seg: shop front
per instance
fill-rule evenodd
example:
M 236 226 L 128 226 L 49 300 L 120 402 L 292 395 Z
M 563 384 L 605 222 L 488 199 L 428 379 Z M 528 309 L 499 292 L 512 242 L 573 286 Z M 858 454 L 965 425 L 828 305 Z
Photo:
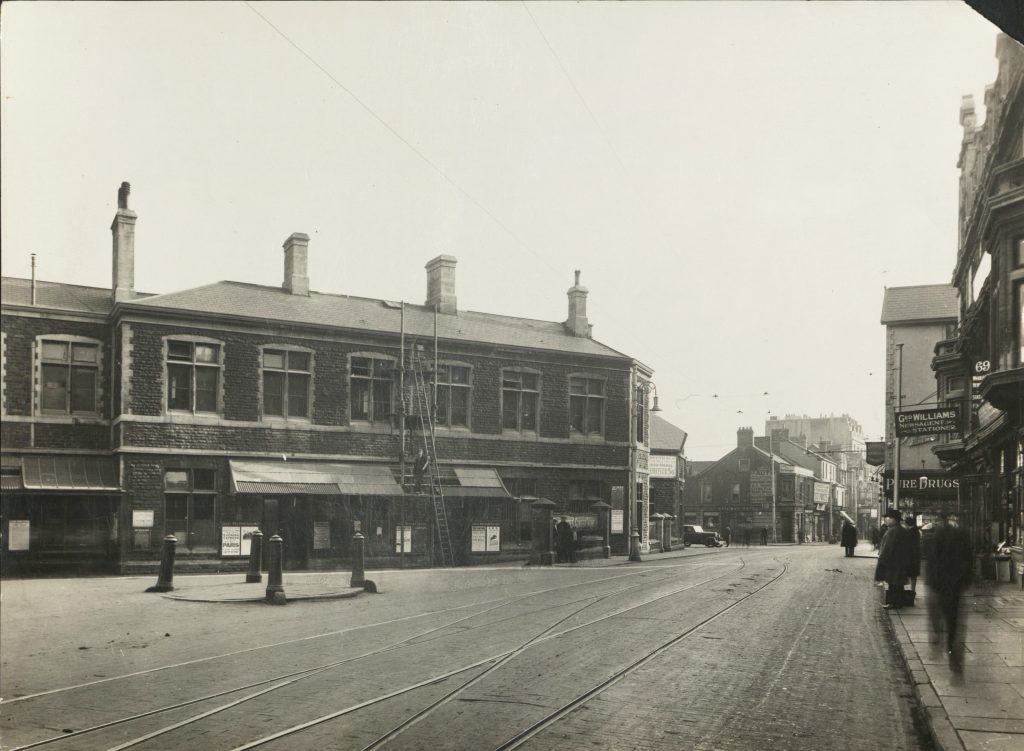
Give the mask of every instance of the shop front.
M 5 457 L 2 469 L 2 494 L 0 532 L 2 536 L 2 573 L 7 574 L 78 574 L 115 571 L 118 564 L 118 513 L 122 500 L 114 460 L 104 457 L 30 455 L 16 458 Z

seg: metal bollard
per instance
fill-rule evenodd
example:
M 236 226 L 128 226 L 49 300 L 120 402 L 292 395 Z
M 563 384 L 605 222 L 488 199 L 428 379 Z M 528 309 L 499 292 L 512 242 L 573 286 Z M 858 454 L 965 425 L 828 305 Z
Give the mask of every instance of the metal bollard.
M 353 537 L 352 560 L 352 573 L 350 581 L 350 586 L 360 588 L 364 587 L 365 581 L 365 537 L 357 531 Z
M 628 560 L 632 562 L 642 562 L 642 559 L 640 551 L 640 534 L 636 526 L 631 528 L 630 537 L 630 550 Z
M 173 581 L 173 571 L 177 539 L 172 535 L 168 535 L 163 538 L 161 556 L 160 571 L 156 585 L 147 589 L 146 591 L 159 592 L 166 592 L 174 590 Z
M 283 605 L 287 602 L 284 590 L 282 570 L 283 562 L 283 539 L 275 533 L 268 542 L 268 583 L 265 598 L 268 603 L 276 605 Z
M 263 535 L 258 528 L 251 533 L 250 540 L 249 569 L 246 578 L 246 583 L 260 583 L 262 580 L 261 570 L 262 558 L 262 545 Z

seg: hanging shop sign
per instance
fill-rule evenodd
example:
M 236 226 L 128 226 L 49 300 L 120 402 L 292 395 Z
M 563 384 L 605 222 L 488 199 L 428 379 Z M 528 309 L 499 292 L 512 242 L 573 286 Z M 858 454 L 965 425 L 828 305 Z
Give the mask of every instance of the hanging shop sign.
M 960 407 L 956 403 L 939 408 L 899 412 L 895 413 L 896 431 L 896 436 L 901 438 L 905 437 L 944 434 L 955 434 L 959 436 L 961 432 Z

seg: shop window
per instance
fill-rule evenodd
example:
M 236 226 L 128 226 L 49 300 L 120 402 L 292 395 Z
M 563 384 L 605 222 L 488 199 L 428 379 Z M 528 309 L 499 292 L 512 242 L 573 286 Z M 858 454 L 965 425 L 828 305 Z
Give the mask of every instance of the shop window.
M 394 381 L 394 362 L 390 360 L 363 356 L 352 356 L 350 368 L 350 388 L 351 420 L 378 422 L 389 421 L 394 413 L 393 403 Z
M 436 389 L 437 399 L 435 420 L 438 425 L 453 427 L 469 427 L 469 420 L 471 397 L 471 368 L 467 366 L 448 364 L 441 364 L 438 368 L 436 380 Z
M 100 343 L 92 341 L 41 339 L 39 343 L 40 376 L 39 381 L 39 408 L 41 414 L 60 415 L 97 415 L 99 410 L 99 387 Z
M 310 411 L 310 395 L 312 356 L 310 352 L 285 349 L 268 349 L 263 350 L 262 359 L 263 415 L 268 417 L 309 419 Z
M 219 392 L 221 372 L 221 344 L 198 341 L 168 339 L 167 344 L 167 406 L 169 410 L 196 413 L 218 413 Z
M 502 427 L 507 430 L 536 432 L 538 428 L 538 414 L 540 390 L 540 377 L 537 373 L 519 370 L 504 370 L 502 376 Z
M 571 432 L 587 435 L 603 435 L 604 431 L 605 397 L 605 382 L 600 379 L 588 378 L 580 376 L 574 376 L 569 378 L 570 400 L 570 428 Z

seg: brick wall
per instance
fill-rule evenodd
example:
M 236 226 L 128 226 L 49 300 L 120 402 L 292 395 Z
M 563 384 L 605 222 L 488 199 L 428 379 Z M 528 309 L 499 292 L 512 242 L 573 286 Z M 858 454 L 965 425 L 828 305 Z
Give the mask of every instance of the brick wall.
M 473 368 L 471 432 L 439 437 L 438 455 L 466 459 L 497 460 L 515 456 L 518 461 L 625 464 L 625 449 L 594 443 L 569 443 L 569 376 L 574 373 L 592 373 L 606 378 L 605 437 L 616 442 L 629 440 L 629 412 L 628 363 L 614 363 L 618 370 L 584 367 L 572 361 L 550 363 L 507 357 L 482 346 L 471 352 L 463 351 L 446 358 L 468 364 Z M 224 342 L 222 375 L 223 421 L 256 422 L 260 421 L 260 346 L 281 344 L 312 349 L 314 363 L 311 423 L 321 426 L 345 426 L 349 424 L 348 356 L 355 352 L 375 352 L 397 358 L 398 351 L 366 343 L 341 343 L 265 333 L 212 333 L 206 329 L 133 323 L 128 368 L 131 379 L 128 391 L 131 414 L 161 417 L 165 390 L 164 338 L 169 335 L 209 337 Z M 253 426 L 203 425 L 184 423 L 125 424 L 124 445 L 157 448 L 161 447 L 218 450 L 397 456 L 397 434 L 362 431 L 358 422 L 351 432 L 304 430 L 301 422 L 292 423 L 287 430 Z M 537 369 L 542 373 L 539 437 L 567 440 L 565 444 L 524 441 L 472 441 L 472 435 L 501 435 L 501 370 L 507 366 Z

